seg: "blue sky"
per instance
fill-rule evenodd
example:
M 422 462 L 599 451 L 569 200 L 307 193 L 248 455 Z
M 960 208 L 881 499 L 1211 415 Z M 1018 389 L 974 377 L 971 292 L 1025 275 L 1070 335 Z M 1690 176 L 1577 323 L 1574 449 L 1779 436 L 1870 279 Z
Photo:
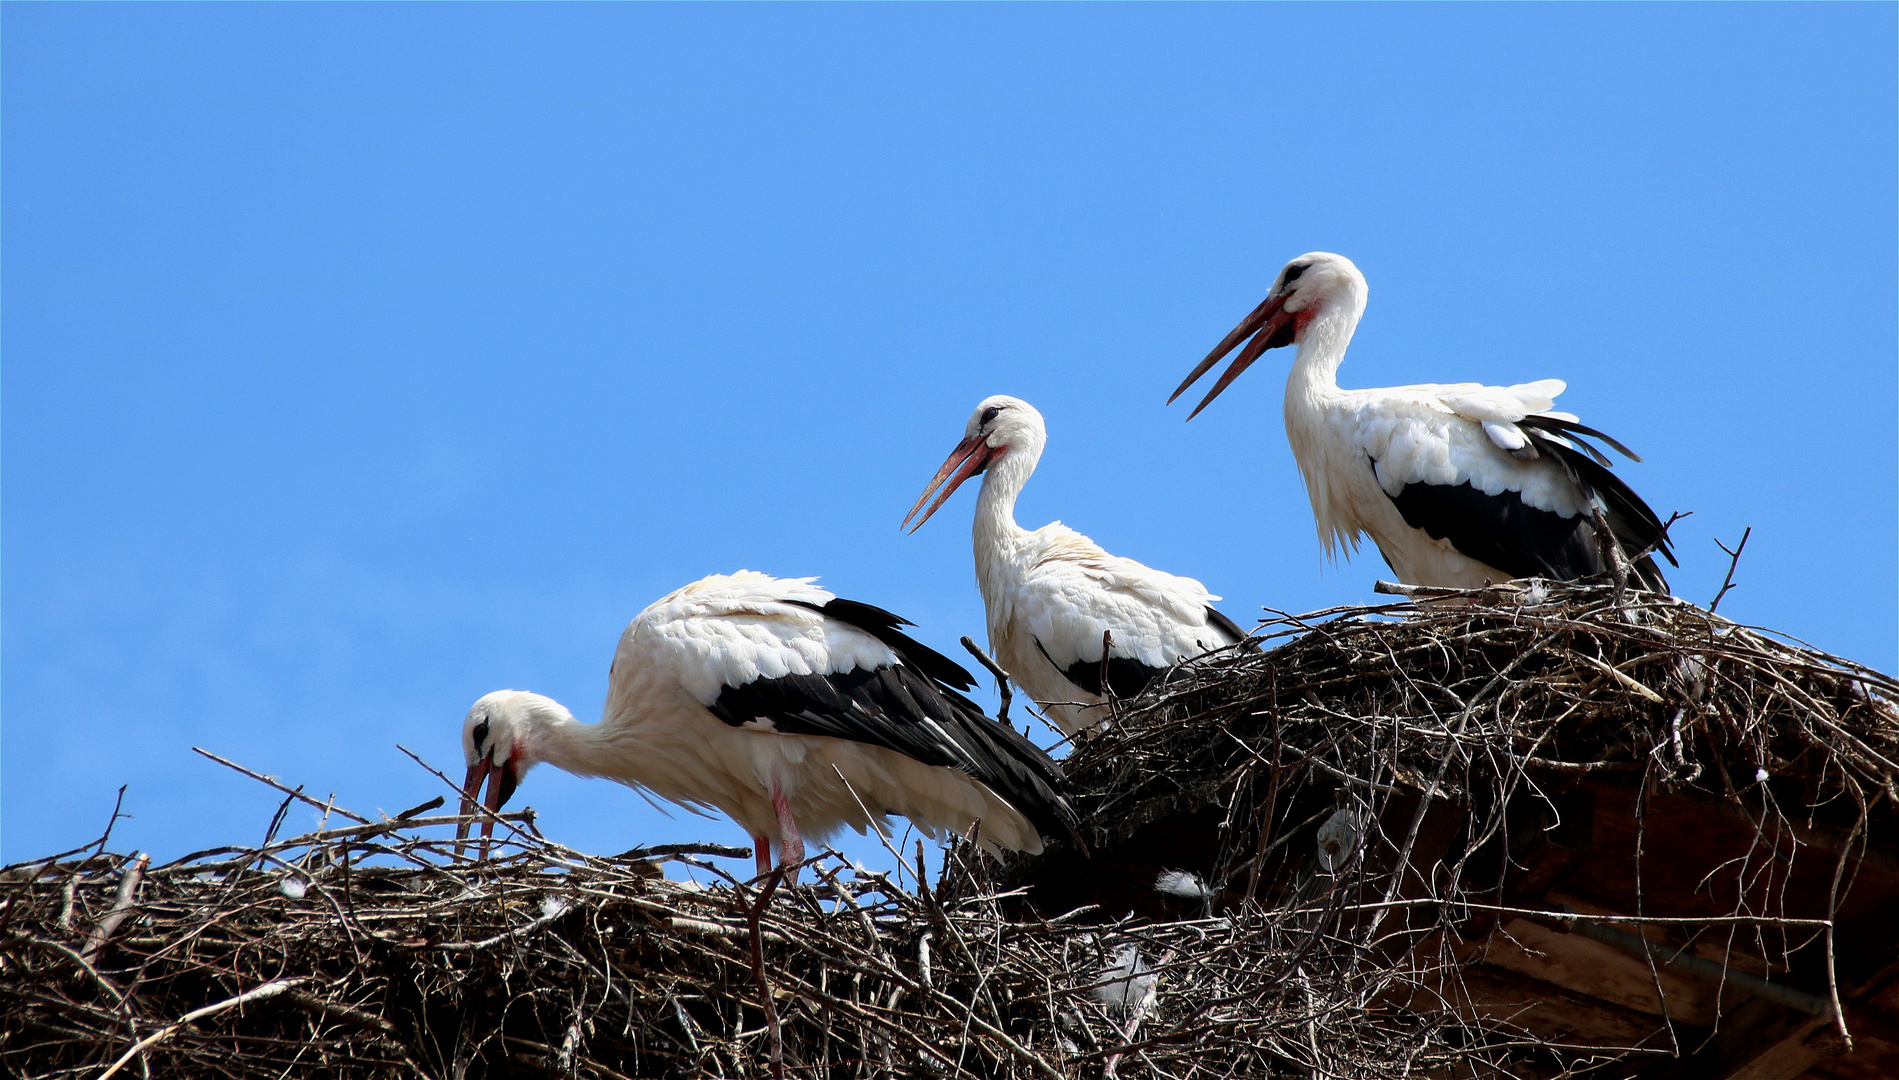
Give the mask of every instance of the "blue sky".
M 1645 455 L 1625 473 L 1659 511 L 1685 510 L 1675 591 L 1705 603 L 1728 565 L 1712 541 L 1755 531 L 1724 612 L 1891 671 L 1899 650 L 1893 5 L 872 6 L 5 5 L 1 53 L 4 329 L 0 329 L 0 860 L 21 860 L 88 841 L 129 784 L 116 844 L 169 855 L 260 836 L 277 798 L 189 752 L 198 744 L 364 811 L 405 809 L 440 788 L 393 748 L 400 741 L 459 775 L 459 718 L 484 691 L 534 688 L 596 718 L 617 633 L 640 608 L 683 582 L 741 567 L 804 576 L 910 616 L 940 649 L 983 626 L 970 563 L 967 492 L 912 537 L 896 526 L 984 395 L 1024 396 L 1049 418 L 1051 445 L 1018 510 L 1025 525 L 1061 518 L 1117 552 L 1206 581 L 1235 616 L 1370 600 L 1378 559 L 1325 566 L 1278 415 L 1286 353 L 1269 355 L 1192 426 L 1161 403 L 1188 368 L 1257 302 L 1284 260 L 1314 248 L 1350 255 L 1371 280 L 1370 310 L 1341 375 L 1346 385 L 1567 378 L 1562 404 Z M 539 770 L 520 793 L 554 837 L 596 852 L 686 838 L 744 842 L 736 825 L 659 816 L 629 790 Z

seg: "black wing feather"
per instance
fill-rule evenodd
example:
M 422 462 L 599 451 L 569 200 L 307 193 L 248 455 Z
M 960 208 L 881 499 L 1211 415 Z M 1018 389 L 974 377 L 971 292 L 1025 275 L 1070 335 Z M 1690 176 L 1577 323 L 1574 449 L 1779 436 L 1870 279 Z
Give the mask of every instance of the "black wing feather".
M 1518 492 L 1506 490 L 1492 497 L 1466 482 L 1455 486 L 1419 483 L 1406 484 L 1392 500 L 1407 523 L 1436 539 L 1446 539 L 1461 553 L 1494 567 L 1512 577 L 1542 577 L 1570 581 L 1606 570 L 1590 522 L 1581 515 L 1569 518 L 1524 504 Z
M 1519 424 L 1536 443 L 1539 450 L 1555 457 L 1569 472 L 1572 478 L 1587 492 L 1601 501 L 1608 521 L 1624 551 L 1631 558 L 1653 549 L 1672 565 L 1679 566 L 1663 521 L 1633 489 L 1612 470 L 1574 449 L 1548 437 L 1547 429 L 1566 434 L 1575 430 L 1602 439 L 1634 460 L 1641 460 L 1616 441 L 1590 428 L 1533 414 Z M 1652 560 L 1644 556 L 1636 562 L 1637 569 L 1651 586 L 1665 592 L 1666 584 Z
M 1164 675 L 1170 669 L 1153 667 L 1132 658 L 1110 655 L 1107 664 L 1107 685 L 1114 698 L 1126 700 L 1136 697 L 1157 677 Z M 1094 696 L 1109 696 L 1102 688 L 1102 661 L 1079 661 L 1065 667 L 1057 663 L 1038 639 L 1032 639 L 1038 650 L 1071 684 Z M 1248 635 L 1237 623 L 1209 605 L 1206 609 L 1209 624 L 1226 636 L 1234 644 L 1245 642 Z M 1253 647 L 1256 651 L 1259 647 L 1256 642 Z
M 1056 663 L 1039 640 L 1032 638 L 1038 650 L 1071 684 L 1092 695 L 1112 697 L 1123 700 L 1135 698 L 1155 678 L 1167 669 L 1153 667 L 1131 658 L 1110 655 L 1106 662 L 1108 691 L 1103 690 L 1102 674 L 1103 664 L 1101 660 L 1079 661 L 1066 667 Z
M 978 706 L 917 668 L 901 664 L 820 675 L 796 675 L 758 679 L 740 686 L 727 686 L 708 708 L 718 718 L 732 727 L 767 720 L 777 732 L 847 739 L 896 751 L 924 764 L 960 769 L 1004 798 L 1047 835 L 1072 835 L 1076 817 L 1060 790 L 1062 770 L 1047 754 L 1010 726 L 988 719 Z
M 1209 605 L 1206 610 L 1209 623 L 1230 637 L 1233 643 L 1237 644 L 1246 641 L 1249 635 L 1232 619 Z M 1258 643 L 1254 643 L 1254 649 L 1258 649 Z
M 1597 439 L 1607 444 L 1631 460 L 1640 463 L 1642 458 L 1617 440 L 1603 432 L 1575 421 L 1545 414 L 1531 414 L 1518 423 L 1520 427 L 1528 429 L 1540 429 L 1565 434 L 1578 434 Z M 1599 461 L 1607 466 L 1607 459 L 1597 455 Z
M 1461 552 L 1517 577 L 1540 576 L 1567 581 L 1602 573 L 1607 569 L 1591 520 L 1581 515 L 1570 518 L 1525 505 L 1516 491 L 1505 491 L 1490 497 L 1467 483 L 1458 485 L 1408 484 L 1392 499 L 1407 523 L 1437 539 L 1448 539 Z M 1579 487 L 1585 498 L 1601 505 L 1612 534 L 1645 587 L 1666 593 L 1668 583 L 1647 551 L 1659 552 L 1672 566 L 1677 564 L 1663 521 L 1608 465 L 1608 458 L 1578 436 L 1596 437 L 1633 460 L 1641 460 L 1614 438 L 1580 423 L 1535 413 L 1518 422 L 1539 453 L 1553 459 Z
M 876 606 L 835 597 L 823 606 L 793 599 L 787 603 L 817 611 L 870 634 L 898 654 L 899 658 L 930 678 L 961 690 L 972 690 L 977 683 L 971 673 L 952 660 L 901 632 L 897 627 L 915 625 L 908 620 Z

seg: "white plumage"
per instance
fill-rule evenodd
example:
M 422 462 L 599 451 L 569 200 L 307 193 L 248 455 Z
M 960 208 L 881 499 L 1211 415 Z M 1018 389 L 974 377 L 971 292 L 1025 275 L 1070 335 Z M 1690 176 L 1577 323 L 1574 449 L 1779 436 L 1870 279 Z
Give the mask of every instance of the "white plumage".
M 1073 733 L 1105 718 L 1106 692 L 1130 698 L 1157 673 L 1208 651 L 1245 640 L 1243 631 L 1209 605 L 1219 599 L 1196 580 L 1169 574 L 1109 553 L 1083 535 L 1057 522 L 1030 531 L 1015 524 L 1013 504 L 1037 465 L 1047 438 L 1042 414 L 1019 399 L 1000 394 L 984 400 L 971 416 L 963 439 L 904 520 L 906 526 L 941 483 L 942 491 L 915 524 L 919 528 L 967 478 L 986 472 L 975 512 L 973 537 L 978 584 L 985 604 L 991 653 L 1017 683 L 1065 731 Z M 1102 683 L 1104 634 L 1111 634 L 1105 688 Z
M 1566 385 L 1555 378 L 1500 388 L 1467 382 L 1356 390 L 1340 388 L 1335 377 L 1365 306 L 1369 287 L 1353 263 L 1342 256 L 1317 251 L 1288 262 L 1265 299 L 1180 385 L 1170 402 L 1250 335 L 1247 345 L 1189 417 L 1195 416 L 1268 348 L 1297 345 L 1283 406 L 1288 439 L 1305 481 L 1326 554 L 1355 550 L 1361 536 L 1368 534 L 1402 582 L 1468 589 L 1519 577 L 1537 576 L 1566 580 L 1630 568 L 1646 586 L 1665 592 L 1667 585 L 1648 553 L 1655 551 L 1674 562 L 1662 521 L 1608 466 L 1610 461 L 1584 438 L 1596 438 L 1638 461 L 1623 445 L 1551 407 Z
M 979 839 L 990 848 L 1041 851 L 1040 828 L 1066 828 L 1073 814 L 1056 789 L 1060 769 L 1022 735 L 994 721 L 950 687 L 974 685 L 966 670 L 896 629 L 907 622 L 878 608 L 838 598 L 807 579 L 783 579 L 742 571 L 695 582 L 650 605 L 623 632 L 610 672 L 602 722 L 581 724 L 561 705 L 538 694 L 507 690 L 486 695 L 470 709 L 463 727 L 468 799 L 488 777 L 487 806 L 497 810 L 531 766 L 544 761 L 579 775 L 604 777 L 643 788 L 684 806 L 717 808 L 735 818 L 753 836 L 761 874 L 769 868 L 769 842 L 775 837 L 786 866 L 803 861 L 803 835 L 822 839 L 843 826 L 884 828 L 885 814 L 905 815 L 931 836 L 944 829 L 965 835 L 980 822 Z

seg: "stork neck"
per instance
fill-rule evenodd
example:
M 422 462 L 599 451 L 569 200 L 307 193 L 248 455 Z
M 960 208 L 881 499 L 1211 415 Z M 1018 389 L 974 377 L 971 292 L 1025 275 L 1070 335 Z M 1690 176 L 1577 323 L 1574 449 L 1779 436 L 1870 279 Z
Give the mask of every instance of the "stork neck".
M 1337 390 L 1336 373 L 1343 360 L 1360 318 L 1362 307 L 1347 303 L 1332 303 L 1311 320 L 1300 336 L 1297 354 L 1289 374 L 1288 393 Z
M 530 733 L 531 744 L 525 748 L 529 759 L 536 762 L 545 762 L 570 773 L 585 776 L 601 775 L 601 737 L 609 725 L 583 723 L 569 716 L 543 716 Z
M 1026 532 L 1015 522 L 1014 509 L 1017 498 L 1036 466 L 1041 450 L 1040 445 L 1013 446 L 999 458 L 994 459 L 985 473 L 974 516 L 972 529 L 979 581 L 986 583 L 992 580 L 996 560 L 1004 558 L 1016 539 Z

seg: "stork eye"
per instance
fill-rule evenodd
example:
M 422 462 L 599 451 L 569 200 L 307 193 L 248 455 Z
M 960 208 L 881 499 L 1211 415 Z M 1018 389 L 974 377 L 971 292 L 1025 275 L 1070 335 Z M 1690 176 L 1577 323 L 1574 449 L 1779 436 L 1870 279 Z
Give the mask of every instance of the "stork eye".
M 1001 410 L 1000 406 L 993 406 L 986 409 L 983 413 L 980 422 L 982 426 L 986 426 L 994 420 Z
M 485 747 L 490 733 L 490 722 L 484 718 L 473 730 L 473 735 L 475 748 L 479 751 Z
M 1284 272 L 1283 283 L 1284 286 L 1289 286 L 1298 279 L 1308 267 L 1307 265 L 1293 265 L 1287 267 Z

